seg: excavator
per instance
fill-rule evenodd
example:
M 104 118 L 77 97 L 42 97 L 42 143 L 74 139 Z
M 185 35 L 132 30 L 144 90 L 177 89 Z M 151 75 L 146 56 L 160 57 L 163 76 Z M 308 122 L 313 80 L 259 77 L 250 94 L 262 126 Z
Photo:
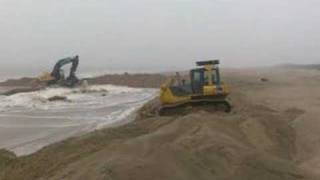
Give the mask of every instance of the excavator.
M 45 73 L 41 76 L 38 78 L 38 82 L 47 84 L 46 85 L 46 86 L 59 85 L 57 86 L 70 87 L 70 88 L 74 87 L 80 83 L 80 81 L 77 77 L 75 73 L 76 73 L 79 63 L 79 56 L 75 56 L 73 57 L 69 57 L 59 60 L 55 65 L 51 73 Z M 69 76 L 66 78 L 62 67 L 68 64 L 72 64 L 71 67 Z
M 205 105 L 214 105 L 214 107 L 223 108 L 225 112 L 230 112 L 232 108 L 230 103 L 228 102 L 227 98 L 230 93 L 229 87 L 225 83 L 221 81 L 220 69 L 219 68 L 220 60 L 210 60 L 208 61 L 202 61 L 196 62 L 198 68 L 190 70 L 190 83 L 186 83 L 186 80 L 181 80 L 181 77 L 178 72 L 176 78 L 172 78 L 167 82 L 161 86 L 160 93 L 160 97 L 161 107 L 158 114 L 163 115 L 170 114 L 177 111 L 179 109 L 186 109 L 186 107 L 191 107 Z

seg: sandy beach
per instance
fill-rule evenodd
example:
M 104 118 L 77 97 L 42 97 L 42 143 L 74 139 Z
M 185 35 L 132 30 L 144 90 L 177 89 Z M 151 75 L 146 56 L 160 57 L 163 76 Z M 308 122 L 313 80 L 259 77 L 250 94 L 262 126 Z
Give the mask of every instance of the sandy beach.
M 318 119 L 319 115 L 319 106 L 320 74 L 318 70 L 269 68 L 259 69 L 241 69 L 225 70 L 223 74 L 224 81 L 231 85 L 232 94 L 230 98 L 234 110 L 229 114 L 222 112 L 212 112 L 210 108 L 190 110 L 188 114 L 177 116 L 169 116 L 159 117 L 153 113 L 157 103 L 149 103 L 142 108 L 134 122 L 118 127 L 100 130 L 92 133 L 51 145 L 25 158 L 11 159 L 7 156 L 2 156 L 9 158 L 7 166 L 0 172 L 0 176 L 4 179 L 73 179 L 117 179 L 121 180 L 134 179 L 191 179 L 199 179 L 208 180 L 215 179 L 254 180 L 258 177 L 262 180 L 296 180 L 300 179 L 311 180 L 319 179 L 320 136 Z M 31 173 L 30 169 L 38 169 Z M 262 77 L 268 81 L 261 81 Z

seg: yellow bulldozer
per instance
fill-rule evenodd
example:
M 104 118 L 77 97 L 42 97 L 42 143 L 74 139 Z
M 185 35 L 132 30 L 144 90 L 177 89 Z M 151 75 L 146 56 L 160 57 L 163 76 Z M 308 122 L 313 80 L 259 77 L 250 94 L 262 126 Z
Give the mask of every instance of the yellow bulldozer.
M 220 62 L 219 60 L 211 60 L 209 61 L 204 61 L 196 62 L 198 68 L 190 70 L 190 82 L 186 83 L 185 79 L 183 81 L 181 77 L 177 72 L 177 77 L 171 79 L 167 82 L 161 86 L 160 93 L 160 100 L 161 104 L 160 115 L 164 115 L 168 113 L 177 112 L 177 109 L 182 108 L 200 106 L 205 105 L 209 105 L 219 109 L 223 108 L 225 112 L 231 112 L 231 104 L 227 101 L 227 97 L 230 93 L 229 88 L 225 83 L 221 81 L 219 66 Z

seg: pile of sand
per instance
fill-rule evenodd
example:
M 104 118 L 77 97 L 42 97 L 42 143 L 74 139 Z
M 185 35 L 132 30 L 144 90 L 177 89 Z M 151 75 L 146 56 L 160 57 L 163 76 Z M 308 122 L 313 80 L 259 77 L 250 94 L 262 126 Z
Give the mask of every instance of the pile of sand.
M 30 78 L 24 77 L 26 78 L 14 79 L 9 79 L 3 82 L 0 82 L 0 86 L 30 86 L 35 79 L 36 78 Z
M 311 87 L 315 88 L 315 79 L 307 83 L 299 80 L 312 77 L 317 78 L 316 74 L 311 74 L 293 72 L 289 78 L 285 78 L 283 72 L 265 72 L 261 75 L 254 72 L 242 71 L 226 73 L 225 80 L 231 84 L 233 92 L 231 98 L 234 108 L 233 112 L 229 114 L 221 112 L 195 111 L 191 110 L 188 115 L 159 117 L 152 113 L 156 103 L 152 102 L 142 108 L 135 122 L 119 127 L 99 131 L 80 137 L 70 139 L 50 146 L 32 155 L 11 161 L 0 172 L 0 179 L 33 179 L 100 179 L 127 180 L 132 179 L 147 180 L 151 179 L 194 180 L 230 179 L 235 180 L 282 180 L 319 179 L 309 165 L 310 160 L 302 146 L 304 142 L 312 141 L 299 136 L 306 131 L 310 131 L 308 135 L 312 140 L 320 138 L 315 131 L 311 131 L 310 121 L 304 121 L 303 117 L 315 118 L 309 112 L 308 107 L 315 102 L 313 98 L 301 93 L 297 95 L 296 93 Z M 307 147 L 316 156 L 318 145 L 315 143 Z M 269 78 L 270 82 L 260 82 L 260 75 Z M 289 76 L 291 71 L 284 74 Z M 302 129 L 306 126 L 310 129 Z
M 16 159 L 16 158 L 15 154 L 9 151 L 5 150 L 0 150 L 0 172 L 3 169 L 9 164 Z
M 85 78 L 89 83 L 90 85 L 109 84 L 117 85 L 134 87 L 147 88 L 157 88 L 159 87 L 161 83 L 165 82 L 167 78 L 165 75 L 159 74 L 133 74 L 126 73 L 122 74 L 110 74 L 93 78 Z M 0 86 L 22 87 L 31 87 L 35 78 L 21 78 L 19 79 L 10 79 L 4 82 L 0 82 Z
M 167 76 L 160 74 L 130 74 L 126 73 L 124 74 L 116 74 L 106 75 L 94 78 L 87 79 L 90 85 L 91 84 L 110 84 L 123 86 L 127 86 L 141 88 L 159 88 L 161 84 L 167 80 Z
M 265 107 L 259 107 L 253 112 L 248 110 L 254 107 L 247 106 L 242 110 L 245 114 L 238 112 L 227 115 L 223 113 L 195 112 L 182 117 L 140 117 L 133 123 L 117 128 L 101 131 L 53 145 L 33 155 L 19 159 L 11 163 L 2 173 L 3 179 L 124 179 L 211 179 L 232 179 L 236 180 L 265 179 L 281 180 L 286 179 L 306 179 L 306 175 L 296 166 L 293 160 L 296 152 L 294 147 L 295 137 L 293 129 L 288 126 L 287 121 L 291 116 L 284 112 L 275 112 Z

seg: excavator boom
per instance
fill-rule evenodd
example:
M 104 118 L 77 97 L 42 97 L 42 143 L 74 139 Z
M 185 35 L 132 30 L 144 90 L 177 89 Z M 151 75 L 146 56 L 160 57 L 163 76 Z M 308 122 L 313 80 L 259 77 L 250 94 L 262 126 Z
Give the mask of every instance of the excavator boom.
M 62 67 L 68 64 L 72 63 L 72 67 L 71 68 L 69 77 L 75 75 L 75 73 L 77 69 L 79 62 L 79 57 L 77 56 L 73 57 L 70 57 L 59 60 L 55 65 L 53 70 L 51 74 L 51 76 L 57 78 L 55 79 L 59 79 L 60 77 L 60 72 Z
M 48 73 L 46 72 L 38 78 L 36 83 L 34 84 L 37 85 L 37 86 L 42 84 L 43 85 L 56 85 L 68 87 L 72 87 L 76 86 L 80 82 L 76 75 L 76 73 L 79 63 L 79 56 L 73 56 L 75 57 L 70 57 L 59 60 L 55 65 L 51 73 Z M 72 64 L 71 67 L 69 76 L 66 79 L 62 68 L 64 66 L 68 64 Z

